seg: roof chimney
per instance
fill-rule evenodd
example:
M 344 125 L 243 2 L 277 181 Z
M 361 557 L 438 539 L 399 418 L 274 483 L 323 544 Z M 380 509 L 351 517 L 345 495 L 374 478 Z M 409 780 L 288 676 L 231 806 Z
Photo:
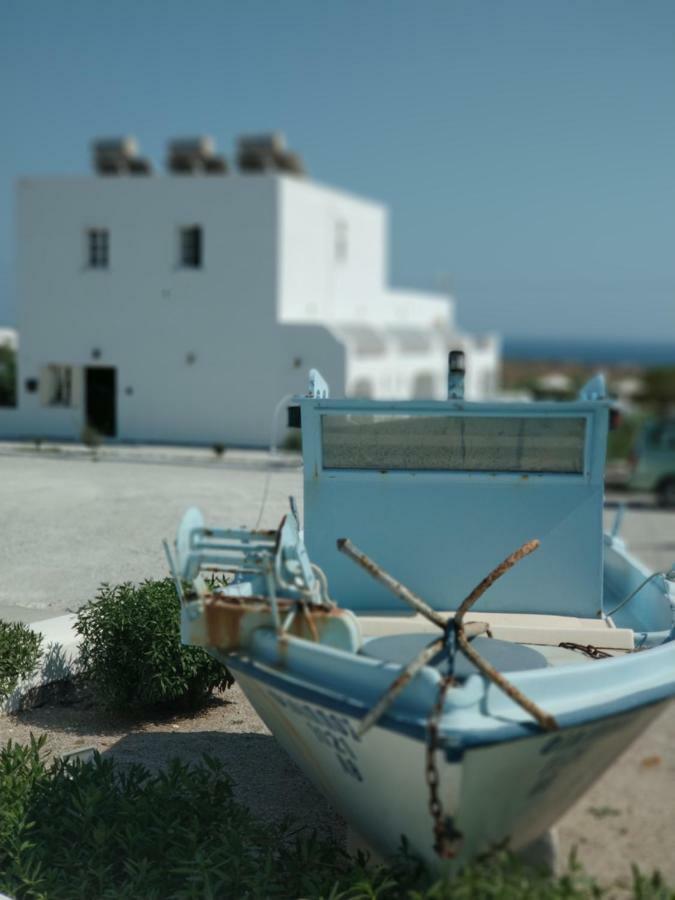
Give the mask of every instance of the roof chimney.
M 174 174 L 226 174 L 228 167 L 225 158 L 215 152 L 215 143 L 212 137 L 206 136 L 198 136 L 173 139 L 169 141 L 166 164 L 169 171 Z
M 132 135 L 112 138 L 97 138 L 92 143 L 92 161 L 95 172 L 100 175 L 121 175 L 128 174 L 147 175 L 152 173 L 151 163 L 145 158 L 141 157 L 137 140 Z

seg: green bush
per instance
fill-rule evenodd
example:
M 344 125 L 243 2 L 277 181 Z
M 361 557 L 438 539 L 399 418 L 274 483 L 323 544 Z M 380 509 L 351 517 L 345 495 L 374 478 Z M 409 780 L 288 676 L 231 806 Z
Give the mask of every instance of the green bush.
M 622 419 L 621 423 L 614 430 L 610 431 L 608 436 L 607 455 L 607 460 L 617 460 L 628 459 L 638 434 L 644 422 L 644 418 L 639 416 L 630 416 Z
M 0 620 L 0 700 L 6 698 L 15 688 L 20 680 L 27 678 L 34 674 L 41 656 L 42 635 L 38 634 L 22 623 L 10 623 Z
M 675 407 L 675 366 L 661 366 L 647 371 L 643 376 L 644 388 L 641 399 L 653 412 L 660 416 L 668 415 Z
M 81 673 L 91 684 L 100 700 L 107 706 L 115 708 L 147 708 L 176 702 L 190 709 L 203 702 L 214 689 L 229 687 L 234 682 L 227 669 L 200 648 L 183 646 L 180 642 L 180 604 L 172 579 L 148 580 L 138 585 L 126 583 L 113 587 L 103 584 L 96 597 L 77 613 L 76 630 L 81 637 L 80 652 Z
M 219 763 L 208 758 L 191 767 L 174 760 L 163 773 L 151 773 L 142 766 L 116 767 L 112 760 L 96 756 L 91 763 L 47 761 L 43 737 L 27 746 L 8 744 L 0 752 L 0 890 L 19 900 L 80 900 L 154 898 L 165 900 L 203 900 L 207 898 L 322 898 L 326 900 L 584 900 L 613 894 L 603 891 L 574 864 L 569 874 L 557 879 L 528 868 L 504 853 L 470 865 L 453 880 L 433 880 L 419 863 L 405 851 L 392 867 L 374 867 L 362 856 L 348 856 L 337 843 L 301 833 L 288 822 L 261 822 L 233 798 L 232 786 Z M 635 870 L 632 896 L 641 900 L 669 900 L 674 896 L 658 875 L 647 878 Z

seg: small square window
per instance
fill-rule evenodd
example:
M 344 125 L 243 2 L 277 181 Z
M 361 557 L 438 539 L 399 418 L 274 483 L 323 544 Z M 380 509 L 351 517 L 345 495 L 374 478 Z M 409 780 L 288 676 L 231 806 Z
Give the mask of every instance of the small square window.
M 179 249 L 181 266 L 188 268 L 200 268 L 202 265 L 202 227 L 196 226 L 181 227 L 180 232 L 180 245 Z
M 348 225 L 346 221 L 342 220 L 335 221 L 334 242 L 334 254 L 336 262 L 343 263 L 347 261 L 348 255 Z
M 109 267 L 109 230 L 104 228 L 91 228 L 87 230 L 87 244 L 86 248 L 87 258 L 87 264 L 89 268 L 103 269 Z
M 60 365 L 47 365 L 44 370 L 40 382 L 43 406 L 68 407 L 73 406 L 73 367 Z

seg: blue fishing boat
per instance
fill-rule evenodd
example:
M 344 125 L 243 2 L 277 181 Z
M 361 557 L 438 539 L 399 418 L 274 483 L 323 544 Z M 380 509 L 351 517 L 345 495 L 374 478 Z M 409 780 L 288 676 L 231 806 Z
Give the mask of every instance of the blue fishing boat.
M 203 647 L 228 666 L 253 706 L 285 749 L 367 843 L 384 856 L 395 853 L 404 834 L 413 850 L 432 865 L 450 859 L 452 867 L 495 847 L 523 848 L 545 833 L 661 711 L 675 692 L 675 572 L 651 573 L 629 554 L 617 532 L 603 535 L 603 478 L 609 411 L 602 377 L 590 381 L 577 401 L 549 403 L 471 403 L 463 399 L 461 365 L 452 366 L 447 401 L 332 399 L 318 372 L 312 371 L 309 391 L 291 411 L 302 429 L 304 472 L 304 529 L 293 506 L 276 532 L 208 528 L 197 509 L 186 512 L 177 534 L 174 574 L 192 587 L 182 599 L 183 642 Z

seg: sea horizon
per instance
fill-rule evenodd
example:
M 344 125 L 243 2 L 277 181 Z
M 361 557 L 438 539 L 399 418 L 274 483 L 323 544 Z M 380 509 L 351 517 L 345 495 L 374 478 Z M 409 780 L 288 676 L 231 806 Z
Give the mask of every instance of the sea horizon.
M 525 361 L 576 362 L 587 364 L 605 363 L 647 366 L 675 365 L 675 339 L 671 341 L 644 341 L 591 339 L 587 338 L 523 337 L 504 337 L 502 341 L 502 352 L 504 360 Z

